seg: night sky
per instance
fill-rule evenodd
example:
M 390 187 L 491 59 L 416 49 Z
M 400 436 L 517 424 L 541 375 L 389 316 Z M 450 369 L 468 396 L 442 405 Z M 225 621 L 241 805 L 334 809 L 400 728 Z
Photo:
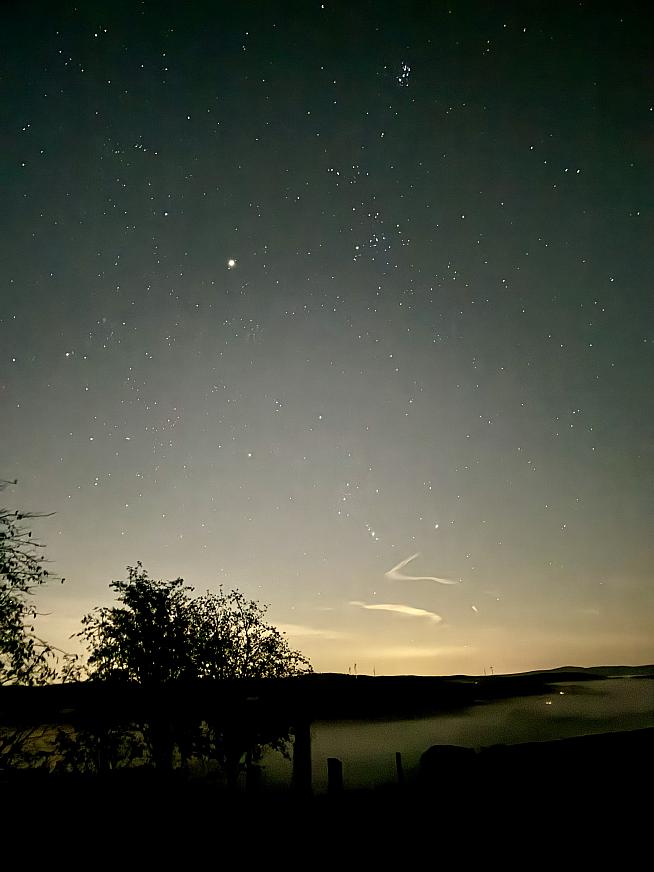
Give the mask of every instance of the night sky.
M 312 2 L 5 4 L 1 17 L 2 173 L 0 309 L 0 476 L 19 483 L 3 495 L 7 507 L 57 513 L 33 525 L 64 585 L 51 584 L 41 596 L 43 634 L 70 651 L 82 614 L 113 599 L 108 584 L 140 559 L 153 577 L 182 577 L 199 592 L 223 585 L 270 604 L 269 616 L 321 671 L 400 673 L 508 672 L 545 666 L 654 662 L 652 348 L 654 161 L 653 29 L 640 3 Z

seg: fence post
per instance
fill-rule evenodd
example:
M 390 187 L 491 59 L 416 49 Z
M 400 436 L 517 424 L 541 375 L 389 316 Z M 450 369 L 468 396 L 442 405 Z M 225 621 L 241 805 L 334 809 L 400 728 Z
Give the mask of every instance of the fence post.
M 328 779 L 328 794 L 331 796 L 340 795 L 343 791 L 343 769 L 342 760 L 331 757 L 327 759 Z
M 398 785 L 403 786 L 405 782 L 405 777 L 402 760 L 401 752 L 396 752 L 395 756 Z
M 312 790 L 312 772 L 310 720 L 306 719 L 297 720 L 294 727 L 293 758 L 292 787 L 298 793 L 310 794 Z

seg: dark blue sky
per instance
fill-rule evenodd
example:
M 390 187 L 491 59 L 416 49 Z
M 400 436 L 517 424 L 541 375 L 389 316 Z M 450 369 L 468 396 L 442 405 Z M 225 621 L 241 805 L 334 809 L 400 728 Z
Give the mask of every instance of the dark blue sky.
M 651 77 L 651 23 L 634 3 L 610 8 L 587 3 L 263 3 L 18 4 L 4 11 L 0 67 L 4 119 L 0 360 L 2 476 L 20 481 L 7 501 L 56 514 L 38 529 L 64 585 L 44 595 L 46 631 L 64 646 L 85 611 L 109 598 L 108 583 L 140 559 L 154 577 L 183 577 L 201 591 L 224 583 L 271 603 L 271 614 L 319 669 L 400 672 L 507 671 L 567 663 L 652 662 L 652 643 L 652 241 L 654 93 Z M 397 574 L 446 578 L 458 584 L 398 579 Z

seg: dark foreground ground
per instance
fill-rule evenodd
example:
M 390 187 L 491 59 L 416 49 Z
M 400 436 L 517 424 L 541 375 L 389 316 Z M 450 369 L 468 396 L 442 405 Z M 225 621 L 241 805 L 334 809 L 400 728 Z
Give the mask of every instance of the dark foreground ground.
M 507 845 L 528 842 L 536 853 L 556 852 L 570 842 L 601 853 L 600 845 L 622 845 L 626 853 L 643 840 L 651 841 L 654 729 L 602 734 L 550 742 L 491 747 L 479 753 L 437 745 L 423 756 L 419 777 L 407 784 L 366 791 L 344 791 L 335 795 L 298 795 L 290 791 L 252 795 L 231 795 L 210 784 L 128 770 L 111 777 L 49 776 L 26 770 L 0 778 L 0 809 L 5 845 L 8 836 L 29 819 L 35 828 L 54 828 L 63 839 L 74 839 L 100 838 L 110 851 L 129 838 L 156 854 L 207 844 L 219 851 L 237 849 L 244 857 L 268 850 L 278 852 L 279 859 L 306 846 L 317 855 L 340 848 L 346 855 L 353 841 L 372 850 L 440 851 L 479 852 L 485 840 L 495 840 L 488 850 L 507 851 Z
M 17 853 L 19 866 L 49 865 L 136 868 L 186 868 L 199 865 L 236 867 L 301 865 L 310 868 L 327 866 L 403 866 L 419 862 L 434 866 L 496 865 L 534 869 L 544 866 L 591 868 L 649 869 L 654 841 L 652 815 L 654 728 L 583 736 L 572 739 L 487 748 L 480 752 L 437 745 L 423 755 L 419 773 L 402 785 L 313 796 L 286 791 L 230 795 L 216 784 L 138 769 L 118 770 L 109 777 L 49 774 L 27 769 L 0 774 L 0 841 L 5 859 Z M 372 716 L 454 710 L 483 701 L 543 692 L 563 677 L 559 671 L 531 675 L 436 679 L 357 679 L 347 676 L 319 676 L 277 684 L 220 689 L 220 704 L 243 700 L 258 713 L 261 706 L 284 713 L 300 699 L 312 715 Z M 39 689 L 9 688 L 0 697 L 4 723 L 12 723 L 12 717 L 48 723 L 67 722 L 77 714 L 130 714 L 153 703 L 132 688 L 107 694 L 105 687 L 58 687 Z M 166 692 L 166 711 L 204 711 L 207 691 L 185 688 Z M 593 680 L 604 676 L 565 670 L 565 680 Z

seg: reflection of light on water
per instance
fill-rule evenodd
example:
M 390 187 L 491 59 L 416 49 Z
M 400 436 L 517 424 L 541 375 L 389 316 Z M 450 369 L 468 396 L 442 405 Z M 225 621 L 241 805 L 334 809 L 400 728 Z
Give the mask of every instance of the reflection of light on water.
M 654 681 L 617 678 L 578 684 L 567 682 L 554 695 L 565 695 L 547 716 L 542 709 L 544 703 L 553 705 L 554 697 L 530 696 L 498 700 L 462 711 L 411 719 L 368 721 L 316 721 L 312 726 L 312 759 L 314 792 L 321 793 L 327 790 L 327 757 L 337 757 L 343 761 L 345 782 L 352 788 L 396 783 L 395 752 L 401 751 L 406 777 L 410 779 L 418 769 L 420 755 L 433 744 L 459 745 L 478 749 L 496 744 L 512 744 L 568 738 L 587 734 L 654 727 Z M 291 784 L 291 762 L 271 751 L 265 761 L 267 770 L 263 779 L 269 784 Z
M 551 706 L 553 703 L 554 702 L 550 699 L 546 699 L 548 700 L 545 700 L 545 705 Z M 561 690 L 557 693 L 562 696 L 565 695 L 565 691 Z

